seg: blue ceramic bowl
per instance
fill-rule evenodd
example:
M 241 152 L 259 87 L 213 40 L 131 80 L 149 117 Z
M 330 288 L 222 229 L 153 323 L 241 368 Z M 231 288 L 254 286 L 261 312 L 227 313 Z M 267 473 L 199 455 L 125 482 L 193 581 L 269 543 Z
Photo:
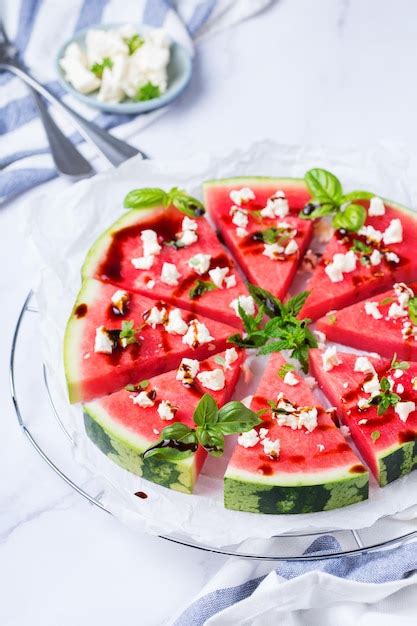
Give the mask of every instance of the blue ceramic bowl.
M 167 69 L 168 79 L 166 92 L 157 98 L 141 102 L 137 102 L 127 98 L 122 102 L 114 104 L 97 101 L 97 93 L 87 94 L 82 94 L 75 90 L 65 78 L 65 74 L 59 64 L 59 60 L 63 57 L 67 46 L 73 42 L 78 43 L 83 49 L 87 32 L 90 28 L 107 30 L 120 27 L 124 24 L 100 24 L 79 31 L 59 49 L 56 59 L 56 66 L 60 82 L 67 91 L 86 104 L 102 111 L 121 114 L 141 114 L 162 107 L 173 101 L 186 87 L 191 77 L 192 71 L 192 58 L 189 52 L 177 42 L 173 42 L 170 47 L 170 60 Z M 146 29 L 142 26 L 137 26 L 137 32 L 141 35 Z

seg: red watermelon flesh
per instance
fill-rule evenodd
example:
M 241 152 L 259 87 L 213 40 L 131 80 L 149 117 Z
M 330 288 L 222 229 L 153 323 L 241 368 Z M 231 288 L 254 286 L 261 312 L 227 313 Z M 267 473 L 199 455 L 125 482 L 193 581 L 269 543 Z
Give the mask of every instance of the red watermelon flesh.
M 252 177 L 243 177 L 239 178 L 207 181 L 204 185 L 204 196 L 206 206 L 228 248 L 231 250 L 249 281 L 266 289 L 281 299 L 285 296 L 291 284 L 300 261 L 306 251 L 312 236 L 312 223 L 298 218 L 298 214 L 310 197 L 302 180 L 293 179 Z M 296 230 L 295 240 L 298 249 L 291 254 L 279 254 L 272 259 L 264 255 L 264 241 L 259 240 L 259 233 L 283 223 L 289 224 L 292 230 Z M 232 222 L 230 211 L 234 204 L 229 193 L 246 187 L 250 188 L 255 193 L 255 199 L 243 203 L 242 208 L 248 213 L 247 236 L 239 236 L 236 224 Z M 286 217 L 261 217 L 258 212 L 265 207 L 268 200 L 278 191 L 284 192 L 290 211 Z
M 183 320 L 189 325 L 191 320 L 196 319 L 205 325 L 213 339 L 192 347 L 183 343 L 183 336 L 166 331 L 164 324 L 158 324 L 153 328 L 145 322 L 143 315 L 154 307 L 165 308 L 167 314 L 176 307 L 155 301 L 138 294 L 128 294 L 128 305 L 124 315 L 115 314 L 111 299 L 116 290 L 114 286 L 94 280 L 86 280 L 83 284 L 68 322 L 65 336 L 64 357 L 69 396 L 71 402 L 85 401 L 111 393 L 140 378 L 147 378 L 176 368 L 183 357 L 198 359 L 204 359 L 227 347 L 227 338 L 234 332 L 233 328 L 221 323 L 187 311 L 182 311 Z M 96 328 L 103 326 L 108 330 L 121 329 L 123 321 L 134 321 L 134 329 L 139 329 L 136 335 L 139 341 L 124 348 L 118 347 L 110 354 L 94 351 L 95 344 Z
M 398 304 L 398 298 L 395 290 L 390 290 L 383 293 L 325 316 L 317 321 L 317 328 L 326 334 L 329 340 L 366 351 L 373 351 L 390 358 L 394 353 L 401 359 L 417 361 L 417 328 L 412 323 L 408 315 L 397 318 L 387 318 L 392 303 Z M 378 303 L 377 311 L 383 316 L 379 319 L 375 319 L 373 315 L 366 313 L 366 303 Z M 413 283 L 407 286 L 417 295 L 417 283 Z M 402 330 L 409 328 L 404 338 Z M 416 329 L 416 336 L 412 332 L 413 328 Z
M 256 512 L 273 513 L 297 513 L 323 510 L 352 503 L 367 498 L 367 471 L 347 443 L 332 419 L 332 415 L 319 406 L 316 399 L 304 381 L 296 374 L 299 383 L 293 387 L 287 384 L 276 374 L 286 362 L 280 354 L 271 356 L 251 404 L 252 410 L 268 409 L 263 416 L 264 423 L 256 429 L 260 434 L 261 427 L 268 430 L 267 436 L 271 441 L 280 440 L 280 450 L 278 458 L 274 460 L 267 456 L 260 440 L 252 447 L 235 446 L 225 477 L 225 507 Z M 310 432 L 304 427 L 296 431 L 285 425 L 279 426 L 268 404 L 269 400 L 276 401 L 280 392 L 284 393 L 284 398 L 298 407 L 316 407 L 318 414 L 316 428 Z
M 195 377 L 191 386 L 186 386 L 177 378 L 177 369 L 149 379 L 144 391 L 153 401 L 155 405 L 144 408 L 132 402 L 139 392 L 120 391 L 88 403 L 84 405 L 85 426 L 88 436 L 107 456 L 126 469 L 167 487 L 191 493 L 206 456 L 205 450 L 201 447 L 189 457 L 180 461 L 163 460 L 150 457 L 143 459 L 142 453 L 158 441 L 163 428 L 175 422 L 181 422 L 189 426 L 194 427 L 193 413 L 201 397 L 205 392 L 209 392 L 220 407 L 230 399 L 238 379 L 243 357 L 242 351 L 238 351 L 238 358 L 224 371 L 225 383 L 224 389 L 218 391 L 208 390 Z M 168 421 L 160 418 L 158 407 L 162 401 L 169 401 L 177 410 L 173 419 Z M 199 363 L 199 372 L 214 370 L 222 367 L 213 356 Z
M 358 398 L 369 398 L 369 394 L 363 393 L 362 386 L 370 374 L 354 372 L 354 366 L 358 355 L 341 352 L 338 354 L 344 363 L 324 372 L 320 350 L 314 350 L 309 353 L 311 369 L 324 393 L 338 409 L 340 418 L 344 424 L 348 426 L 353 440 L 361 455 L 382 487 L 386 484 L 411 471 L 417 463 L 417 411 L 413 410 L 403 422 L 392 406 L 382 415 L 378 415 L 376 405 L 362 410 L 358 408 Z M 383 376 L 390 376 L 394 383 L 394 392 L 400 396 L 402 402 L 417 402 L 417 364 L 411 362 L 397 379 L 388 360 L 367 357 L 378 373 L 379 379 Z M 345 389 L 345 382 L 349 382 L 349 388 Z
M 89 251 L 82 272 L 84 278 L 92 278 L 111 283 L 123 289 L 140 293 L 150 298 L 167 302 L 174 305 L 241 328 L 241 321 L 229 304 L 240 295 L 247 295 L 247 290 L 232 258 L 219 242 L 214 232 L 206 219 L 202 217 L 195 220 L 197 227 L 197 241 L 182 248 L 177 248 L 171 244 L 182 230 L 182 223 L 186 215 L 171 207 L 142 210 L 133 210 L 126 213 L 107 230 L 102 234 Z M 224 280 L 222 287 L 208 291 L 196 298 L 191 298 L 189 293 L 199 280 L 206 282 L 211 281 L 208 271 L 217 267 L 230 269 L 227 276 L 234 276 L 236 285 L 228 288 Z M 145 230 L 154 230 L 158 235 L 158 241 L 161 246 L 161 253 L 154 255 L 153 265 L 148 269 L 136 269 L 131 260 L 143 257 L 144 247 L 140 234 Z M 167 284 L 161 280 L 161 273 L 164 263 L 173 264 L 180 275 L 177 285 Z M 210 255 L 209 268 L 202 274 L 198 274 L 195 269 L 189 266 L 188 261 L 197 254 Z
M 325 271 L 326 266 L 331 262 L 336 253 L 347 253 L 351 248 L 354 241 L 359 241 L 363 244 L 372 247 L 372 243 L 366 236 L 360 236 L 356 233 L 348 235 L 337 232 L 325 248 L 323 255 L 310 280 L 307 285 L 307 289 L 311 292 L 301 312 L 301 316 L 316 319 L 330 311 L 340 309 L 355 303 L 363 299 L 382 292 L 391 287 L 394 282 L 408 282 L 417 279 L 417 259 L 415 252 L 417 245 L 417 216 L 410 210 L 400 205 L 390 201 L 384 201 L 386 210 L 384 215 L 375 217 L 367 217 L 366 224 L 383 233 L 393 219 L 400 219 L 403 231 L 403 239 L 401 243 L 390 244 L 384 247 L 399 256 L 399 262 L 387 261 L 384 256 L 380 265 L 363 264 L 360 260 L 361 254 L 357 254 L 356 270 L 343 274 L 343 280 L 333 283 Z

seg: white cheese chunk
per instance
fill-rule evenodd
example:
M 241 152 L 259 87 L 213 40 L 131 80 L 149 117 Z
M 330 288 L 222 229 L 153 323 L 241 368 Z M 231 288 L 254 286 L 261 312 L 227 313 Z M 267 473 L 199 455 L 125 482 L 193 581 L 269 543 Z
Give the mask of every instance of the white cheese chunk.
M 111 354 L 113 350 L 113 342 L 104 326 L 99 326 L 96 330 L 94 349 L 94 352 L 109 354 Z
M 150 269 L 153 265 L 155 257 L 154 255 L 150 255 L 146 256 L 133 258 L 131 260 L 132 265 L 137 269 L 146 270 Z
M 397 394 L 401 394 L 404 393 L 404 389 L 405 389 L 403 384 L 399 383 L 398 383 L 395 391 L 396 391 Z
M 374 198 L 371 198 L 369 207 L 368 211 L 368 215 L 373 217 L 374 216 L 381 216 L 385 214 L 385 207 L 383 202 L 381 198 L 377 197 L 372 197 Z
M 187 216 L 186 215 L 183 219 L 182 224 L 182 230 L 185 231 L 190 230 L 195 232 L 198 228 L 198 224 L 196 220 L 194 220 Z
M 187 332 L 182 338 L 182 342 L 187 345 L 194 348 L 214 340 L 205 324 L 200 322 L 196 319 L 190 321 Z
M 331 371 L 334 367 L 343 363 L 342 359 L 340 359 L 337 353 L 337 350 L 335 346 L 328 347 L 321 355 L 323 366 L 324 371 Z
M 308 410 L 304 410 L 300 412 L 298 420 L 298 428 L 305 427 L 311 433 L 317 426 L 317 420 L 318 412 L 316 406 Z
M 373 364 L 371 363 L 367 357 L 363 356 L 359 356 L 355 361 L 354 370 L 356 372 L 370 373 L 370 372 L 374 373 L 375 371 Z
M 237 440 L 238 444 L 245 448 L 255 447 L 254 446 L 259 442 L 259 436 L 256 430 L 252 429 L 251 431 L 245 432 L 240 435 L 239 436 Z
M 355 253 L 351 250 L 344 254 L 342 253 L 336 253 L 333 257 L 332 261 L 325 267 L 325 271 L 328 276 L 333 283 L 340 282 L 343 280 L 343 273 L 349 273 L 355 270 L 356 266 L 357 259 Z
M 146 311 L 143 315 L 144 319 L 148 325 L 155 329 L 158 324 L 164 324 L 167 318 L 167 312 L 166 308 L 162 307 L 163 308 L 158 308 L 157 306 L 153 306 L 150 310 Z
M 157 411 L 161 419 L 164 420 L 169 421 L 173 419 L 177 410 L 172 404 L 169 400 L 162 400 L 158 406 Z
M 397 218 L 392 219 L 389 225 L 385 230 L 383 234 L 383 241 L 385 245 L 394 244 L 399 243 L 403 241 L 403 230 L 401 220 Z
M 280 448 L 280 440 L 278 439 L 274 440 L 270 440 L 270 439 L 266 437 L 261 440 L 261 444 L 263 447 L 265 455 L 275 460 L 279 458 Z
M 358 234 L 363 236 L 367 238 L 368 240 L 380 243 L 383 237 L 383 233 L 380 231 L 376 229 L 371 225 L 365 225 L 367 226 L 363 226 L 359 229 Z
M 269 433 L 269 429 L 267 428 L 260 428 L 258 432 L 259 436 L 261 440 L 266 438 L 267 437 Z
M 149 397 L 147 392 L 143 391 L 141 391 L 136 395 L 132 395 L 130 396 L 132 400 L 133 404 L 137 405 L 143 408 L 148 408 L 154 406 L 154 401 Z
M 397 303 L 398 302 L 394 302 L 390 305 L 387 316 L 390 319 L 397 319 L 408 316 L 408 310 L 404 309 L 402 305 Z
M 201 275 L 205 274 L 208 270 L 210 266 L 211 259 L 211 255 L 209 254 L 198 253 L 192 257 L 188 260 L 188 264 L 197 274 Z
M 375 373 L 371 379 L 364 382 L 364 383 L 362 388 L 364 392 L 370 394 L 372 398 L 373 397 L 379 395 L 381 390 L 378 375 Z
M 387 252 L 385 255 L 386 260 L 390 262 L 397 263 L 399 263 L 400 262 L 400 258 L 396 253 L 392 252 Z
M 198 236 L 196 232 L 197 231 L 189 230 L 183 230 L 177 239 L 177 244 L 178 244 L 182 247 L 187 247 L 193 244 L 198 240 Z
M 268 199 L 265 207 L 261 211 L 261 216 L 264 217 L 271 218 L 278 217 L 283 218 L 287 216 L 289 212 L 289 208 L 288 201 L 285 197 L 285 193 L 281 191 L 277 191 L 276 194 Z
M 239 190 L 232 190 L 229 195 L 232 202 L 236 205 L 241 206 L 241 204 L 255 199 L 255 195 L 252 189 L 248 187 L 244 187 Z
M 297 242 L 293 239 L 291 239 L 285 248 L 284 253 L 287 255 L 291 255 L 297 252 L 299 248 Z
M 248 295 L 249 296 L 242 295 L 232 301 L 229 306 L 235 311 L 236 316 L 240 317 L 239 316 L 238 306 L 240 305 L 247 315 L 255 315 L 255 303 L 252 296 Z
M 225 377 L 223 369 L 219 368 L 209 371 L 205 371 L 201 372 L 197 375 L 197 379 L 201 382 L 202 386 L 213 391 L 218 391 L 223 389 L 225 385 Z
M 359 410 L 364 410 L 368 408 L 369 408 L 369 402 L 366 398 L 362 398 L 362 397 L 358 399 L 357 406 Z
M 395 405 L 394 409 L 397 414 L 402 422 L 406 422 L 410 414 L 416 410 L 416 406 L 415 402 L 411 401 L 404 402 L 399 402 Z
M 182 312 L 179 308 L 174 308 L 169 312 L 168 317 L 168 321 L 165 326 L 165 330 L 170 334 L 183 335 L 187 332 L 188 328 L 187 324 L 182 317 Z
M 346 437 L 350 437 L 351 433 L 349 427 L 345 425 L 341 425 L 340 427 L 340 431 L 343 436 Z
M 233 206 L 230 211 L 230 212 L 232 216 L 232 223 L 241 228 L 245 228 L 248 224 L 248 218 L 247 211 L 239 208 L 235 206 Z
M 393 373 L 394 378 L 396 379 L 400 378 L 404 375 L 404 371 L 400 369 L 395 369 Z
M 236 229 L 236 233 L 237 237 L 241 238 L 245 238 L 248 234 L 248 232 L 245 228 L 239 227 Z
M 224 370 L 231 369 L 231 364 L 235 362 L 238 358 L 238 354 L 235 348 L 230 348 L 225 351 L 224 360 Z
M 179 273 L 175 264 L 164 262 L 162 267 L 161 276 L 161 281 L 168 285 L 173 286 L 178 285 L 178 280 L 180 277 L 180 273 Z
M 372 317 L 376 320 L 381 319 L 383 316 L 381 312 L 378 307 L 378 302 L 365 302 L 364 308 L 367 315 L 368 315 Z
M 227 289 L 229 289 L 235 287 L 237 283 L 235 275 L 225 276 L 225 285 Z
M 284 253 L 284 247 L 275 242 L 276 243 L 268 244 L 264 244 L 264 249 L 262 253 L 264 255 L 273 260 L 277 259 L 278 257 Z
M 368 423 L 368 419 L 367 419 L 363 418 L 365 419 L 361 419 L 358 421 L 358 425 L 364 425 Z
M 157 234 L 154 230 L 146 229 L 141 232 L 141 239 L 143 243 L 143 256 L 158 255 L 162 249 L 160 244 L 158 243 Z
M 375 249 L 372 252 L 371 256 L 370 254 L 370 262 L 372 266 L 377 266 L 381 263 L 382 259 L 382 256 L 379 250 Z
M 290 386 L 294 386 L 298 384 L 299 384 L 300 381 L 299 380 L 294 374 L 292 371 L 288 371 L 285 375 L 283 381 L 286 384 Z
M 323 444 L 317 444 L 317 448 L 319 452 L 320 452 L 324 451 L 325 447 Z
M 155 286 L 155 281 L 151 279 L 152 280 L 148 280 L 145 286 L 146 286 L 147 289 L 153 289 Z
M 199 370 L 200 364 L 198 360 L 186 358 L 183 358 L 177 371 L 176 380 L 183 381 L 188 384 L 191 384 L 197 374 Z
M 209 271 L 209 276 L 214 285 L 219 288 L 223 288 L 223 283 L 226 276 L 229 272 L 229 268 L 227 267 L 222 268 L 218 267 L 216 267 Z

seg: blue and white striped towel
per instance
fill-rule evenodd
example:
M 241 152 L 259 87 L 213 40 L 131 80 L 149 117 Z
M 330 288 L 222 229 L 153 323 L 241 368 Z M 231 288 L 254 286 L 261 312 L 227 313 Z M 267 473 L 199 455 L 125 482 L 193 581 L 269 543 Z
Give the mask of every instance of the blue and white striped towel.
M 136 117 L 99 113 L 81 104 L 64 91 L 56 79 L 55 56 L 62 43 L 70 38 L 75 31 L 99 23 L 145 23 L 151 26 L 167 28 L 172 37 L 192 51 L 193 40 L 233 25 L 265 8 L 273 0 L 122 0 L 2 0 L 1 11 L 8 35 L 16 44 L 24 58 L 35 74 L 53 93 L 89 119 L 108 129 L 119 127 L 116 134 L 125 138 L 152 122 L 162 111 Z M 56 176 L 43 130 L 38 119 L 35 106 L 23 82 L 4 71 L 0 77 L 0 201 L 4 201 Z M 60 124 L 77 143 L 82 139 L 61 119 Z M 81 149 L 88 156 L 92 155 L 87 145 Z
M 273 570 L 271 563 L 257 562 L 234 558 L 229 560 L 206 586 L 195 600 L 173 621 L 173 626 L 267 626 L 271 625 L 290 626 L 355 626 L 387 625 L 395 622 L 395 626 L 412 625 L 417 624 L 417 541 L 394 549 L 318 561 L 280 562 Z M 340 546 L 334 536 L 328 535 L 315 540 L 304 553 L 312 554 L 339 550 Z

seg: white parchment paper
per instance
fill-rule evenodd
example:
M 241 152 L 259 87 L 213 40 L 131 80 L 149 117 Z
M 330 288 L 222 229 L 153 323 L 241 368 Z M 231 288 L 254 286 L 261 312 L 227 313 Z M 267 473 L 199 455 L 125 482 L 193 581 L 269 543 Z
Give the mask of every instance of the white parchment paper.
M 80 285 L 80 270 L 85 254 L 100 232 L 121 215 L 124 195 L 132 188 L 144 186 L 183 187 L 197 197 L 201 197 L 201 182 L 210 178 L 244 175 L 301 176 L 312 166 L 329 168 L 340 177 L 346 189 L 365 188 L 413 207 L 417 205 L 417 160 L 400 146 L 382 144 L 371 149 L 339 149 L 286 146 L 263 141 L 241 150 L 210 156 L 203 153 L 176 160 L 157 160 L 143 161 L 136 157 L 120 167 L 74 185 L 57 197 L 44 196 L 33 201 L 28 226 L 28 240 L 33 244 L 31 248 L 42 267 L 37 291 L 44 356 L 53 397 L 61 418 L 72 435 L 75 443 L 73 451 L 77 461 L 105 480 L 106 487 L 102 502 L 118 517 L 131 526 L 157 534 L 177 534 L 218 547 L 237 543 L 249 538 L 265 538 L 285 532 L 329 528 L 347 529 L 368 527 L 381 517 L 402 512 L 417 504 L 417 471 L 382 489 L 372 485 L 369 501 L 334 511 L 313 514 L 267 516 L 225 510 L 223 504 L 223 475 L 228 457 L 207 460 L 194 495 L 190 496 L 171 491 L 135 476 L 120 468 L 100 453 L 84 434 L 81 407 L 68 405 L 62 359 L 62 344 L 65 325 Z M 262 369 L 262 359 L 254 360 L 254 375 L 250 383 L 240 381 L 235 396 L 240 399 L 253 391 Z M 132 495 L 139 490 L 145 491 L 149 498 L 142 500 Z M 402 519 L 410 519 L 417 515 L 417 508 L 402 515 Z M 228 446 L 229 452 L 234 443 L 229 437 Z

